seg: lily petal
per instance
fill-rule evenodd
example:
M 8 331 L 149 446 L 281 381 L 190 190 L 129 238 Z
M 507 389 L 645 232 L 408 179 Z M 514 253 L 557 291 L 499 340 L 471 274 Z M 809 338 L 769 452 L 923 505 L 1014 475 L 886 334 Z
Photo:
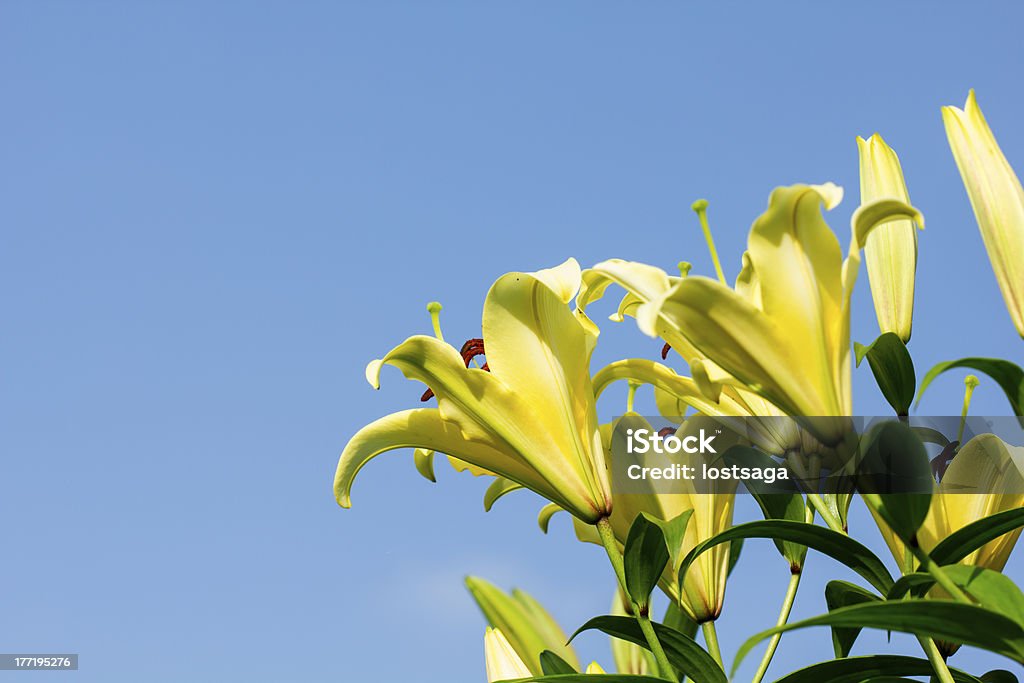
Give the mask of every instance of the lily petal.
M 583 485 L 587 488 L 577 493 L 603 507 L 590 513 L 595 520 L 610 503 L 609 483 L 598 429 L 595 400 L 589 369 L 590 358 L 596 339 L 596 327 L 580 320 L 566 304 L 575 295 L 580 283 L 580 270 L 575 261 L 571 260 L 556 268 L 536 273 L 511 273 L 502 277 L 492 286 L 484 305 L 483 330 L 490 373 L 502 382 L 506 395 L 515 396 L 514 403 L 523 407 L 529 417 L 533 441 L 532 448 L 520 448 L 519 453 L 543 476 L 572 490 Z M 539 448 L 547 440 L 551 448 Z
M 894 332 L 906 343 L 911 337 L 917 255 L 917 234 L 913 221 L 905 219 L 892 220 L 870 234 L 865 241 L 865 256 L 875 310 L 881 332 Z M 876 133 L 866 140 L 857 137 L 860 165 L 861 204 L 868 204 L 879 199 L 890 198 L 909 204 L 909 197 L 898 156 Z
M 941 109 L 948 140 L 968 194 L 993 268 L 1009 312 L 1019 334 L 1024 338 L 1024 191 L 1019 180 L 1001 150 L 971 90 L 963 109 L 948 106 Z
M 951 533 L 972 522 L 1002 511 L 1022 507 L 1024 500 L 1024 448 L 1008 445 L 993 434 L 984 434 L 972 439 L 961 448 L 945 473 L 935 495 L 927 518 L 919 533 L 922 546 L 929 549 Z M 1012 549 L 1021 533 L 1019 529 L 987 544 L 967 557 L 963 562 L 999 571 L 1003 568 Z
M 493 628 L 488 628 L 485 633 L 484 647 L 485 651 L 485 664 L 488 683 L 529 677 L 533 675 L 516 653 L 500 630 Z
M 523 479 L 528 480 L 535 476 L 528 467 L 514 460 L 493 445 L 478 440 L 474 441 L 466 440 L 460 430 L 452 423 L 443 419 L 438 409 L 413 409 L 392 414 L 379 419 L 360 430 L 348 443 L 339 461 L 334 482 L 335 495 L 339 504 L 346 508 L 351 506 L 350 492 L 355 477 L 367 462 L 381 453 L 400 448 L 418 448 L 456 454 L 461 459 L 487 469 L 498 469 L 507 473 L 514 472 Z

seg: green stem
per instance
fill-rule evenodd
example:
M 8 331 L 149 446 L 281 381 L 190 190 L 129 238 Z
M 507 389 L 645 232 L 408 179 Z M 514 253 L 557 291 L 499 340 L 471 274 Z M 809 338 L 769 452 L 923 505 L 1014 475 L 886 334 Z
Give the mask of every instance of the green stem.
M 935 579 L 936 583 L 950 594 L 955 600 L 968 604 L 974 604 L 972 600 L 953 582 L 942 568 L 932 560 L 928 553 L 915 544 L 907 544 L 915 558 L 917 559 L 921 569 L 927 572 Z
M 946 590 L 953 599 L 966 604 L 974 604 L 972 600 L 954 583 L 940 566 L 934 562 L 927 552 L 918 545 L 915 539 L 907 539 L 901 538 L 906 547 L 918 561 L 920 571 L 928 572 L 939 586 Z M 884 522 L 886 519 L 880 494 L 861 492 L 861 498 Z
M 952 581 L 939 566 L 935 564 L 928 554 L 915 543 L 904 542 L 905 549 L 910 551 L 917 559 L 921 568 L 931 574 L 938 584 L 944 588 L 957 599 L 970 603 L 969 599 Z M 918 634 L 917 638 L 931 665 L 940 683 L 955 683 L 953 678 L 944 659 L 938 649 L 933 639 Z M 878 495 L 862 492 L 861 496 L 867 505 L 872 508 L 881 520 L 885 521 L 885 516 L 881 514 L 881 500 Z M 913 571 L 908 560 L 906 568 L 901 564 L 901 571 L 905 576 L 908 571 Z
M 777 628 L 787 623 L 792 610 L 802 574 L 800 570 L 791 575 L 786 594 L 776 623 Z M 775 653 L 783 633 L 777 633 L 771 639 L 751 683 L 760 683 L 766 673 Z
M 641 610 L 639 605 L 633 603 L 634 614 L 660 670 L 660 675 L 670 681 L 677 681 L 674 669 L 670 663 L 658 639 L 648 616 L 645 610 Z M 602 517 L 595 525 L 623 593 L 628 596 L 626 585 L 623 559 L 622 554 L 617 545 L 611 525 L 607 517 Z
M 718 641 L 717 633 L 714 620 L 702 623 L 701 626 L 707 648 L 709 652 L 718 664 L 724 671 L 724 666 Z
M 954 683 L 954 679 L 945 660 L 942 656 L 933 640 L 919 635 L 918 639 L 932 666 L 938 680 L 942 683 Z

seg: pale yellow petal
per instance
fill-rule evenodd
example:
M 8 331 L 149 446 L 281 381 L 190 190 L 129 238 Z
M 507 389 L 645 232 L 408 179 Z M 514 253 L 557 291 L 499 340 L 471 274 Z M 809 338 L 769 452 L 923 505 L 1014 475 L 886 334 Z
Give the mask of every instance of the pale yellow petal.
M 944 107 L 942 113 L 948 140 L 968 194 L 994 271 L 1008 309 L 1019 334 L 1024 338 L 1024 191 L 1018 178 L 1001 150 L 971 90 L 963 110 L 953 107 Z
M 912 220 L 896 219 L 872 231 L 865 243 L 865 257 L 874 306 L 881 332 L 894 332 L 906 343 L 911 337 L 917 255 L 917 230 Z M 909 204 L 909 197 L 898 157 L 879 135 L 875 134 L 867 140 L 857 137 L 860 162 L 861 203 L 866 204 L 882 199 L 896 199 Z
M 485 664 L 488 683 L 529 677 L 533 674 L 516 653 L 500 630 L 492 628 L 488 628 L 485 633 L 484 647 L 485 651 Z
M 589 367 L 596 331 L 581 322 L 565 302 L 575 294 L 579 284 L 579 270 L 565 265 L 541 275 L 527 273 L 510 273 L 499 279 L 492 287 L 484 304 L 483 331 L 489 368 L 519 405 L 526 407 L 533 441 L 532 451 L 521 451 L 534 468 L 553 483 L 566 487 L 568 494 L 579 500 L 572 509 L 576 515 L 584 502 L 592 508 L 582 515 L 591 522 L 611 507 L 611 496 L 598 427 L 595 401 Z

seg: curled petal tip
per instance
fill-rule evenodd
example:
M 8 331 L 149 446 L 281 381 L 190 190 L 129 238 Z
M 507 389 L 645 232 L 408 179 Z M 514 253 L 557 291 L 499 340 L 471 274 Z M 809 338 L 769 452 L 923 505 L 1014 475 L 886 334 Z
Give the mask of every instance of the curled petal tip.
M 379 377 L 384 361 L 381 359 L 376 359 L 368 363 L 365 372 L 365 376 L 368 382 L 375 390 L 379 389 L 380 385 Z

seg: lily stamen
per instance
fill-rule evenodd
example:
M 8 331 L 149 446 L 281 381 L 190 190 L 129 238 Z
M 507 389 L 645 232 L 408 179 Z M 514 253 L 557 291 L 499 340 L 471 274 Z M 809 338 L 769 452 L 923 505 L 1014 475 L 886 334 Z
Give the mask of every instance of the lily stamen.
M 699 199 L 693 203 L 691 208 L 696 212 L 699 218 L 704 236 L 713 262 L 718 279 L 723 284 L 728 286 L 719 258 L 707 218 L 707 213 L 708 201 L 705 199 Z
M 486 355 L 483 338 L 473 338 L 466 341 L 460 349 L 460 353 L 467 368 L 469 368 L 470 364 L 474 358 L 480 355 Z M 428 388 L 421 396 L 421 402 L 425 402 L 434 396 L 433 391 Z M 491 370 L 486 362 L 479 369 L 485 371 Z M 437 304 L 437 311 L 440 311 L 440 304 Z M 435 326 L 435 330 L 439 331 L 439 327 Z M 436 314 L 432 310 L 432 317 Z
M 441 303 L 436 301 L 428 302 L 427 309 L 430 316 L 435 337 L 440 341 L 445 341 L 440 326 L 439 315 L 442 309 Z
M 979 377 L 969 373 L 964 379 L 965 389 L 964 399 L 958 432 L 957 441 L 962 442 L 967 417 L 973 393 L 975 389 L 980 383 Z

